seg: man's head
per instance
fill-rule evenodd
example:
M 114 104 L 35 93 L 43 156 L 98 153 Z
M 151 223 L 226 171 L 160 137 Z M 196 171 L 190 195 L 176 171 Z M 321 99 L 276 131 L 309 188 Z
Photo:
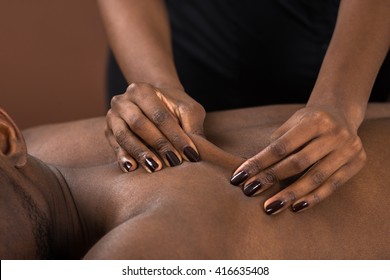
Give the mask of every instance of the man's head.
M 25 142 L 21 132 L 10 117 L 4 110 L 0 109 L 0 213 L 0 258 L 46 258 L 49 254 L 49 241 L 50 221 L 44 207 L 45 203 L 44 197 L 41 193 L 40 187 L 45 181 L 44 165 L 39 164 L 34 158 L 28 156 Z
M 73 249 L 67 242 L 79 244 L 82 237 L 78 215 L 69 188 L 57 168 L 50 166 L 27 153 L 27 148 L 22 133 L 8 114 L 0 108 L 0 259 L 47 258 L 80 257 L 80 251 L 86 250 L 81 246 Z

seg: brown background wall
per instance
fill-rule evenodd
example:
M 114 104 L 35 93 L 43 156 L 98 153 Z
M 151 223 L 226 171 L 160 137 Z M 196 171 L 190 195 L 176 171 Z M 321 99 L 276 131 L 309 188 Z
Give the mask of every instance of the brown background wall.
M 4 108 L 16 121 L 20 128 L 24 128 L 45 123 L 65 121 L 101 115 L 105 114 L 104 85 L 104 68 L 107 46 L 103 28 L 99 16 L 95 0 L 36 0 L 32 1 L 20 0 L 6 0 L 0 2 L 0 107 Z

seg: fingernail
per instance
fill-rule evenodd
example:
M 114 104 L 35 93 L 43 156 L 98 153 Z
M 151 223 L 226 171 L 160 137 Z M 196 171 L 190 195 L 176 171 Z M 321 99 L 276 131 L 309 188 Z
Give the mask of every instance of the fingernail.
M 156 161 L 152 158 L 146 158 L 145 160 L 145 164 L 148 169 L 152 172 L 154 172 L 158 167 L 159 166 Z
M 237 186 L 244 182 L 249 176 L 249 174 L 245 171 L 240 171 L 231 178 L 230 181 L 231 184 Z
M 309 205 L 306 201 L 302 201 L 298 203 L 296 203 L 296 204 L 292 206 L 292 210 L 293 212 L 297 212 L 302 210 L 309 206 Z
M 169 152 L 166 152 L 166 157 L 171 167 L 172 166 L 176 166 L 180 164 L 180 160 L 179 159 L 176 155 L 176 154 L 171 151 L 167 151 Z
M 248 184 L 249 185 L 244 186 L 243 190 L 244 194 L 248 196 L 252 196 L 254 194 L 260 189 L 261 189 L 261 183 L 258 181 L 254 181 Z
M 266 214 L 270 215 L 273 214 L 279 210 L 284 206 L 284 201 L 278 200 L 275 201 L 266 206 L 265 210 Z
M 198 162 L 200 160 L 200 156 L 199 155 L 192 147 L 188 146 L 184 148 L 184 153 L 188 159 L 192 162 Z
M 130 162 L 129 161 L 125 161 L 123 164 L 123 166 L 127 172 L 129 172 L 132 166 Z

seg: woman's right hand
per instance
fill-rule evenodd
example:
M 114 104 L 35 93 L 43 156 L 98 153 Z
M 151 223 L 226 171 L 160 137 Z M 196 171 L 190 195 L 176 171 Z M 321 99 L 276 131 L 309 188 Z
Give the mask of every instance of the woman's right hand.
M 196 147 L 187 134 L 203 135 L 203 124 L 205 116 L 205 111 L 203 107 L 180 89 L 172 88 L 157 88 L 147 83 L 132 83 L 127 89 L 125 93 L 111 98 L 111 108 L 107 114 L 106 136 L 116 155 L 120 168 L 125 172 L 133 171 L 139 164 L 147 171 L 151 173 L 163 168 L 162 159 L 166 167 L 180 165 L 183 159 L 193 162 L 199 161 L 200 157 Z

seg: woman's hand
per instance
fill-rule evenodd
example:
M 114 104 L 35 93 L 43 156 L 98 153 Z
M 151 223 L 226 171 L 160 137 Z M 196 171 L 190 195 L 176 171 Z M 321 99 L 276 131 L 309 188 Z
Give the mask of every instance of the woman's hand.
M 168 88 L 157 88 L 147 83 L 133 83 L 127 89 L 125 93 L 114 97 L 111 102 L 111 108 L 107 114 L 106 137 L 116 153 L 117 159 L 122 170 L 126 172 L 134 170 L 140 164 L 149 172 L 154 172 L 163 168 L 162 160 L 167 167 L 180 165 L 183 159 L 194 162 L 201 160 L 196 147 L 186 133 L 203 135 L 203 124 L 205 116 L 205 111 L 202 106 L 191 98 L 182 89 Z
M 234 173 L 231 182 L 234 186 L 243 184 L 243 191 L 246 195 L 251 196 L 270 188 L 278 181 L 303 173 L 298 180 L 267 200 L 264 205 L 265 213 L 270 214 L 278 213 L 291 205 L 292 211 L 297 212 L 312 207 L 330 195 L 359 171 L 365 163 L 366 155 L 357 131 L 358 127 L 349 122 L 342 111 L 334 107 L 328 106 L 307 106 L 297 112 L 285 123 L 272 134 L 270 144 L 258 154 L 244 162 Z

